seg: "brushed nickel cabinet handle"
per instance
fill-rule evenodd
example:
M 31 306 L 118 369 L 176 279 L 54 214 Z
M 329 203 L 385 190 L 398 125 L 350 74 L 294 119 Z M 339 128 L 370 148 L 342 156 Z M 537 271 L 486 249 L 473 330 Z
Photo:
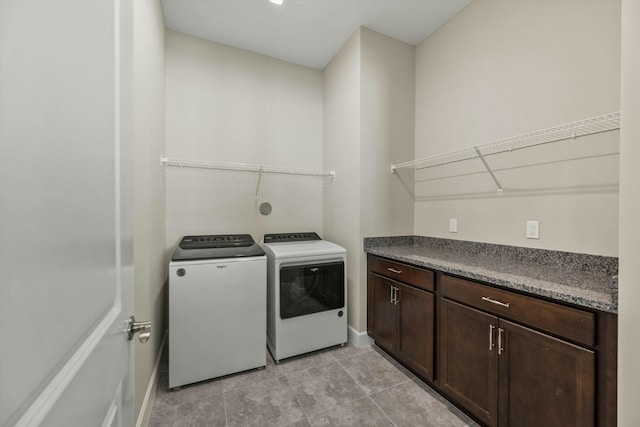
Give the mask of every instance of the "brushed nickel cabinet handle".
M 397 305 L 399 301 L 398 298 L 398 294 L 399 288 L 397 287 L 395 287 L 395 295 L 394 300 L 396 305 Z
M 387 268 L 388 271 L 398 274 L 402 274 L 402 271 L 401 270 L 397 270 L 392 268 Z
M 488 302 L 498 305 L 508 308 L 510 307 L 510 303 L 506 303 L 499 301 L 493 299 L 489 297 L 484 296 L 480 298 L 483 299 L 481 300 Z
M 392 286 L 390 286 L 390 303 L 393 304 L 394 302 L 394 287 Z
M 489 325 L 489 351 L 493 350 L 493 349 L 495 346 L 493 342 L 493 332 L 495 328 L 495 326 L 493 325 Z
M 498 355 L 501 355 L 504 350 L 504 349 L 502 346 L 502 332 L 504 331 L 502 328 L 498 328 Z

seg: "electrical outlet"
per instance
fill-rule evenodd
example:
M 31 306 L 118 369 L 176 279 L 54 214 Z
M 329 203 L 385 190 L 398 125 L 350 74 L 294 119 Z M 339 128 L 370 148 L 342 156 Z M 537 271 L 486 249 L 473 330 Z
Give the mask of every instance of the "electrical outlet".
M 539 239 L 539 222 L 537 221 L 527 221 L 526 226 L 526 238 L 529 239 Z
M 449 224 L 449 231 L 453 233 L 457 233 L 457 219 L 455 218 L 451 218 Z

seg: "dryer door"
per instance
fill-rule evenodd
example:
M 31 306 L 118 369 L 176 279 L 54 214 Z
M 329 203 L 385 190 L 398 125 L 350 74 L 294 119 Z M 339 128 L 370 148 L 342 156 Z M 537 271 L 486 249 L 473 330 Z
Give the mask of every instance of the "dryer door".
M 344 308 L 345 297 L 344 262 L 319 263 L 291 266 L 281 266 L 280 271 L 280 317 L 284 319 L 337 309 Z

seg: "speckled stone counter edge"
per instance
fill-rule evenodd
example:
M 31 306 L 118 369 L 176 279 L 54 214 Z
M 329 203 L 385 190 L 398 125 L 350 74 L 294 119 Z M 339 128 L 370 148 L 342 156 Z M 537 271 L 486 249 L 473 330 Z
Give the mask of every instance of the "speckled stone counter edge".
M 492 276 L 477 274 L 477 270 L 469 266 L 469 269 L 451 268 L 438 264 L 423 266 L 485 282 L 583 306 L 617 314 L 618 289 L 617 288 L 618 258 L 612 257 L 503 245 L 419 236 L 364 237 L 364 252 L 385 256 L 389 254 L 385 249 L 397 247 L 415 247 L 417 255 L 426 250 L 453 253 L 459 253 L 465 257 L 476 255 L 480 257 L 493 257 L 514 262 L 545 267 L 553 266 L 569 270 L 601 274 L 609 279 L 606 285 L 606 299 L 588 298 L 580 295 L 579 288 L 574 292 L 561 292 L 533 287 L 525 283 L 517 283 L 506 280 L 499 274 Z M 416 264 L 415 260 L 401 258 L 397 260 Z

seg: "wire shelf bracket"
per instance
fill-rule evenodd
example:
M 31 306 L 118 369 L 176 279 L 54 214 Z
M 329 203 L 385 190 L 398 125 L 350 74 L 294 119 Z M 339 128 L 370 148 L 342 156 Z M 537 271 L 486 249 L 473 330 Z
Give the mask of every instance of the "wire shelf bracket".
M 503 189 L 492 170 L 481 153 L 477 147 L 474 147 L 476 154 L 477 152 L 477 157 L 481 160 L 487 171 L 490 175 L 496 185 L 498 189 L 498 194 L 502 194 L 503 193 Z
M 417 170 L 450 164 L 476 158 L 480 159 L 498 188 L 498 193 L 502 193 L 502 187 L 484 158 L 488 156 L 570 139 L 574 139 L 578 137 L 606 132 L 620 129 L 620 112 L 618 111 L 545 129 L 527 133 L 479 145 L 430 156 L 397 164 L 392 164 L 390 168 L 392 174 L 402 168 L 412 168 Z

